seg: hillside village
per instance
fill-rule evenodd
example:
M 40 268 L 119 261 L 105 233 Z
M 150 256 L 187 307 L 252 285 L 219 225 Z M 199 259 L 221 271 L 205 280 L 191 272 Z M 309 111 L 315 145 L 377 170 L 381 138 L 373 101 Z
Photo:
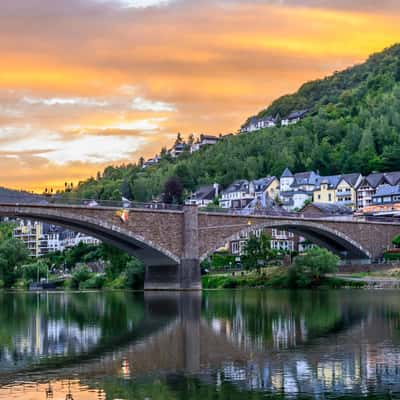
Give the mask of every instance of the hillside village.
M 255 132 L 263 129 L 288 126 L 296 124 L 306 117 L 309 113 L 309 110 L 293 111 L 292 113 L 280 120 L 279 114 L 275 117 L 269 116 L 254 116 L 248 119 L 238 132 L 238 134 Z M 187 142 L 182 139 L 179 133 L 177 139 L 172 147 L 168 150 L 166 150 L 166 154 L 173 158 L 176 158 L 186 151 L 192 154 L 207 146 L 211 146 L 228 137 L 233 136 L 232 133 L 224 135 L 220 134 L 219 136 L 201 134 L 196 140 L 192 134 Z M 161 160 L 161 153 L 160 153 L 142 163 L 142 168 L 146 168 L 158 164 Z
M 218 182 L 213 184 L 200 187 L 185 201 L 189 204 L 195 204 L 201 207 L 217 206 L 223 209 L 245 210 L 264 210 L 265 212 L 278 213 L 301 211 L 307 204 L 311 203 L 321 211 L 324 205 L 328 213 L 332 213 L 332 204 L 337 213 L 344 214 L 355 213 L 378 216 L 400 216 L 400 172 L 373 173 L 363 177 L 360 172 L 323 176 L 317 171 L 310 171 L 294 173 L 287 167 L 279 177 L 272 176 L 262 177 L 251 181 L 244 179 L 237 180 L 224 189 Z M 308 115 L 308 110 L 293 111 L 279 122 L 279 116 L 275 117 L 268 116 L 252 117 L 240 128 L 238 134 L 249 134 L 258 130 L 297 124 Z M 192 154 L 207 146 L 212 146 L 233 134 L 216 136 L 201 134 L 195 141 L 192 134 L 191 140 L 184 142 L 179 133 L 176 142 L 166 153 L 173 158 L 179 158 L 185 151 Z M 157 156 L 143 163 L 142 169 L 157 164 L 161 158 Z

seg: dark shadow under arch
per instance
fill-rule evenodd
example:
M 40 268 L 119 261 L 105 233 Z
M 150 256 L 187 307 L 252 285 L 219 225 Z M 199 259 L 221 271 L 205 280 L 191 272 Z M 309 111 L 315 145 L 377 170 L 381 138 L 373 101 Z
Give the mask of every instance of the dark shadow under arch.
M 372 256 L 370 252 L 361 245 L 343 233 L 316 222 L 306 221 L 278 221 L 274 222 L 265 222 L 249 226 L 226 238 L 218 240 L 216 246 L 212 249 L 201 255 L 201 260 L 203 260 L 230 241 L 235 239 L 242 233 L 250 233 L 260 229 L 276 228 L 297 234 L 309 240 L 319 246 L 326 248 L 338 255 L 343 259 L 352 260 L 371 260 Z

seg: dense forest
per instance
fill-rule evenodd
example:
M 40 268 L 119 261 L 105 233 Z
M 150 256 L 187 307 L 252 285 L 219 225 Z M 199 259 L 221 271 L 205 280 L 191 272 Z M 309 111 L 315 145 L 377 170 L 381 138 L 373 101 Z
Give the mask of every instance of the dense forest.
M 400 170 L 400 45 L 396 45 L 372 56 L 363 64 L 355 66 L 326 78 L 304 84 L 297 93 L 279 98 L 258 115 L 278 115 L 283 117 L 295 110 L 310 109 L 308 116 L 296 125 L 266 129 L 257 132 L 226 137 L 216 145 L 201 150 L 190 156 L 188 151 L 175 160 L 163 151 L 161 162 L 144 170 L 135 163 L 118 167 L 110 166 L 97 176 L 80 183 L 68 196 L 84 198 L 119 199 L 123 196 L 138 201 L 148 201 L 163 192 L 165 182 L 172 176 L 180 180 L 185 192 L 191 192 L 200 185 L 217 182 L 225 186 L 240 178 L 252 179 L 271 174 L 279 176 L 287 165 L 295 172 L 306 170 L 314 170 L 324 174 L 345 173 L 359 171 L 365 174 L 374 171 Z

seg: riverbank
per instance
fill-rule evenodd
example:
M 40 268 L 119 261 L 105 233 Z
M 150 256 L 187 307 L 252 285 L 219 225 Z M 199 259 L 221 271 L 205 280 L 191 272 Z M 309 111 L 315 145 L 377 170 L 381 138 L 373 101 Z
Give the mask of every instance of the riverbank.
M 202 277 L 202 281 L 203 289 L 220 289 L 243 288 L 264 288 L 287 289 L 299 288 L 291 279 L 288 268 L 280 267 L 265 268 L 261 273 L 253 272 L 246 272 L 230 274 L 218 274 L 206 275 Z M 362 279 L 353 278 L 349 279 L 343 276 L 329 275 L 331 276 L 325 276 L 309 285 L 303 286 L 303 288 L 358 288 L 371 287 L 370 282 Z M 400 279 L 398 282 L 400 288 Z

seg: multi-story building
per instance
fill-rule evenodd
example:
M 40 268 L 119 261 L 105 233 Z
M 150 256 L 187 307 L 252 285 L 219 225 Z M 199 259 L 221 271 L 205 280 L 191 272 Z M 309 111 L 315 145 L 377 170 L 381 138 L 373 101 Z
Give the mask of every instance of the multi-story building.
M 174 158 L 176 158 L 178 157 L 185 151 L 187 147 L 186 143 L 177 143 L 169 150 L 169 154 Z
M 226 189 L 222 192 L 221 197 L 219 203 L 222 208 L 226 208 L 241 209 L 245 207 L 254 199 L 255 195 L 255 191 L 253 183 L 247 180 L 237 180 Z
M 199 207 L 206 207 L 216 199 L 219 195 L 219 184 L 215 184 L 211 185 L 202 186 L 186 200 L 186 204 L 192 205 L 196 205 Z
M 42 236 L 43 228 L 43 224 L 38 222 L 25 221 L 20 221 L 20 224 L 14 228 L 13 233 L 13 237 L 24 242 L 29 251 L 31 257 L 38 257 L 41 255 L 41 251 L 40 240 Z
M 400 172 L 391 172 L 387 173 L 373 173 L 365 177 L 363 177 L 360 183 L 356 188 L 357 194 L 357 209 L 361 210 L 373 204 L 373 197 L 381 186 L 386 185 L 395 186 L 400 184 Z
M 293 174 L 289 168 L 286 168 L 282 174 L 280 181 L 280 191 L 279 195 L 285 209 L 291 211 L 302 208 L 306 202 L 312 200 L 314 191 L 319 185 L 321 177 L 313 171 L 304 172 Z
M 350 174 L 338 175 L 321 177 L 321 182 L 318 188 L 315 189 L 313 195 L 313 201 L 317 203 L 332 203 L 346 206 L 352 209 L 356 209 L 357 199 L 357 193 L 356 189 L 360 184 L 362 180 L 362 175 L 359 173 L 354 173 Z
M 302 251 L 310 245 L 305 239 L 294 234 L 294 233 L 279 229 L 259 229 L 251 232 L 245 231 L 238 234 L 234 239 L 229 242 L 229 250 L 232 255 L 239 256 L 243 255 L 247 241 L 252 234 L 257 237 L 261 237 L 262 231 L 271 237 L 271 249 L 273 249 L 282 252 L 289 252 Z M 300 245 L 303 244 L 303 247 Z
M 265 194 L 271 199 L 275 199 L 279 194 L 279 189 L 280 183 L 278 179 L 274 176 L 267 176 L 267 177 L 259 179 L 253 181 L 255 196 L 261 196 Z
M 268 196 L 269 198 L 274 199 L 279 195 L 279 180 L 273 176 L 270 176 L 253 181 L 241 180 L 236 181 L 221 193 L 220 206 L 223 208 L 227 208 L 242 209 L 249 205 L 256 198 L 260 197 L 264 194 Z
M 372 204 L 363 208 L 362 213 L 366 215 L 381 216 L 387 216 L 400 217 L 400 185 L 393 186 L 389 185 L 383 185 L 378 188 L 376 192 L 372 197 Z
M 216 144 L 219 142 L 220 138 L 216 136 L 208 135 L 201 134 L 197 141 L 192 144 L 190 148 L 190 152 L 193 153 L 201 149 L 202 147 L 207 146 L 211 146 Z
M 60 251 L 73 247 L 82 242 L 86 244 L 100 244 L 99 240 L 81 233 L 77 233 L 52 225 L 36 221 L 28 221 L 20 220 L 18 224 L 13 231 L 13 237 L 22 241 L 25 243 L 29 251 L 31 257 L 40 257 L 53 252 Z
M 272 128 L 276 126 L 277 124 L 277 119 L 271 116 L 266 116 L 260 117 L 254 116 L 250 118 L 249 118 L 247 122 L 241 127 L 240 132 L 243 133 L 248 133 L 267 128 Z

